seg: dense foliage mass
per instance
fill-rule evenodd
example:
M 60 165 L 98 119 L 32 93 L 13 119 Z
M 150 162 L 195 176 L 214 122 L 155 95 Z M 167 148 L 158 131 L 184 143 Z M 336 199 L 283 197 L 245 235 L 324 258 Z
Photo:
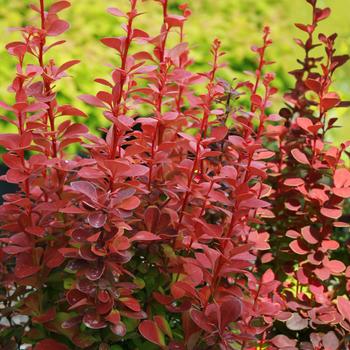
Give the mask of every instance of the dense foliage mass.
M 187 2 L 193 13 L 186 25 L 185 41 L 188 42 L 194 64 L 188 67 L 191 72 L 207 71 L 207 63 L 211 60 L 209 48 L 214 37 L 219 37 L 222 44 L 222 50 L 226 52 L 224 60 L 226 65 L 220 69 L 217 75 L 229 81 L 234 77 L 245 81 L 245 70 L 253 71 L 256 65 L 254 54 L 248 49 L 251 44 L 259 42 L 263 25 L 269 24 L 273 37 L 274 44 L 267 52 L 267 59 L 276 61 L 273 69 L 276 74 L 274 85 L 281 91 L 286 91 L 293 83 L 293 78 L 287 72 L 296 67 L 295 57 L 300 56 L 302 51 L 296 48 L 292 39 L 298 35 L 298 30 L 292 23 L 309 21 L 310 12 L 305 10 L 304 1 L 274 0 L 215 0 L 170 0 L 168 7 L 171 14 L 182 14 L 178 6 L 183 2 Z M 60 36 L 60 40 L 66 40 L 63 51 L 59 46 L 52 50 L 56 64 L 60 65 L 73 58 L 78 58 L 82 61 L 68 72 L 75 79 L 65 79 L 57 84 L 57 94 L 61 104 L 72 104 L 76 107 L 84 110 L 90 117 L 85 121 L 92 133 L 100 126 L 106 127 L 108 124 L 99 111 L 92 107 L 86 106 L 75 97 L 81 94 L 96 94 L 99 86 L 93 83 L 92 77 L 107 77 L 110 69 L 106 63 L 115 61 L 114 51 L 106 49 L 98 40 L 103 37 L 120 35 L 120 25 L 124 19 L 106 14 L 106 6 L 116 6 L 124 12 L 128 12 L 128 1 L 94 0 L 75 1 L 69 11 L 62 11 L 60 17 L 70 23 L 70 29 Z M 0 0 L 0 29 L 4 35 L 0 36 L 1 57 L 0 74 L 0 100 L 13 104 L 13 97 L 7 90 L 8 82 L 11 81 L 16 62 L 4 49 L 7 42 L 18 40 L 18 33 L 11 28 L 34 23 L 33 13 L 29 7 L 31 0 Z M 338 54 L 347 54 L 350 49 L 350 23 L 347 16 L 348 0 L 322 0 L 321 6 L 332 6 L 332 16 L 321 23 L 320 30 L 324 32 L 332 32 L 336 27 L 340 39 L 336 45 Z M 152 36 L 156 35 L 161 25 L 161 8 L 154 5 L 153 1 L 140 1 L 137 9 L 148 14 L 137 18 L 137 25 Z M 338 110 L 337 115 L 343 127 L 332 129 L 328 134 L 328 138 L 333 140 L 337 145 L 348 139 L 347 135 L 350 131 L 350 122 L 345 110 Z M 333 86 L 344 99 L 350 99 L 350 85 L 348 79 L 350 72 L 350 64 L 335 73 Z M 14 127 L 0 120 L 0 128 L 7 133 L 16 132 Z M 168 47 L 176 45 L 178 39 L 174 32 L 167 40 Z M 284 104 L 281 93 L 273 103 L 277 111 Z M 135 52 L 132 45 L 131 53 Z
M 344 201 L 350 197 L 350 173 L 342 161 L 349 155 L 350 141 L 337 148 L 327 142 L 326 133 L 337 125 L 333 109 L 348 106 L 332 88 L 333 73 L 350 58 L 335 54 L 335 35 L 316 34 L 319 23 L 330 15 L 330 8 L 320 8 L 316 0 L 306 0 L 312 11 L 312 23 L 297 24 L 304 38 L 295 41 L 305 52 L 298 69 L 291 72 L 296 84 L 285 96 L 285 107 L 277 113 L 274 107 L 276 89 L 270 61 L 266 60 L 266 52 L 272 44 L 269 27 L 264 27 L 262 45 L 251 47 L 257 58 L 257 67 L 248 80 L 227 82 L 216 77 L 223 64 L 221 44 L 216 38 L 211 47 L 212 61 L 208 72 L 195 73 L 189 68 L 193 64 L 184 35 L 190 10 L 186 4 L 180 6 L 181 15 L 169 13 L 168 0 L 157 0 L 164 16 L 159 35 L 150 36 L 138 27 L 138 0 L 130 0 L 129 12 L 109 7 L 108 13 L 124 20 L 122 37 L 105 37 L 101 40 L 115 55 L 109 79 L 94 79 L 102 88 L 96 95 L 81 95 L 81 100 L 99 110 L 110 127 L 99 129 L 100 135 L 90 132 L 85 124 L 75 120 L 88 117 L 79 108 L 58 101 L 56 85 L 79 60 L 72 60 L 58 66 L 49 51 L 65 42 L 56 38 L 68 29 L 68 23 L 60 18 L 60 12 L 70 7 L 69 1 L 58 1 L 49 6 L 41 0 L 32 9 L 40 20 L 40 25 L 19 28 L 22 39 L 7 45 L 7 50 L 17 61 L 15 76 L 9 89 L 15 96 L 15 104 L 0 103 L 10 116 L 1 118 L 18 129 L 16 134 L 0 134 L 0 145 L 6 149 L 2 158 L 8 169 L 2 180 L 20 186 L 17 193 L 5 195 L 0 211 L 1 232 L 0 237 L 1 306 L 0 345 L 7 350 L 30 348 L 41 350 L 96 349 L 100 350 L 139 349 L 197 350 L 204 349 L 299 349 L 336 350 L 348 347 L 350 324 L 350 259 Z M 170 47 L 168 40 L 173 33 L 178 33 L 178 43 Z M 313 55 L 318 46 L 323 46 L 324 57 Z

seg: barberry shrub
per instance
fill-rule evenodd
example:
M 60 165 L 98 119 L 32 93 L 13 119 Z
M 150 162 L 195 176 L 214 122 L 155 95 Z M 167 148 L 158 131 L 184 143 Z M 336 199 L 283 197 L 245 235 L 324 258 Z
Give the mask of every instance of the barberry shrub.
M 306 38 L 295 41 L 305 52 L 299 68 L 291 72 L 297 83 L 285 96 L 285 107 L 278 112 L 275 107 L 277 90 L 273 85 L 274 77 L 266 52 L 271 43 L 269 27 L 264 27 L 262 45 L 251 48 L 257 57 L 257 68 L 246 81 L 229 83 L 218 78 L 223 54 L 219 40 L 214 40 L 211 50 L 212 60 L 208 72 L 195 73 L 185 37 L 185 26 L 191 12 L 187 5 L 181 5 L 177 14 L 169 14 L 167 0 L 157 0 L 164 16 L 159 35 L 151 36 L 137 27 L 138 0 L 130 0 L 128 12 L 109 7 L 108 12 L 123 21 L 121 36 L 102 38 L 101 42 L 116 54 L 110 76 L 94 80 L 102 89 L 95 95 L 82 95 L 82 100 L 100 110 L 107 122 L 93 133 L 79 120 L 88 116 L 73 106 L 60 104 L 56 84 L 78 60 L 56 65 L 51 52 L 65 42 L 56 38 L 70 27 L 59 15 L 61 11 L 70 7 L 69 1 L 58 1 L 50 5 L 41 0 L 32 9 L 37 15 L 40 25 L 19 28 L 22 39 L 7 45 L 7 50 L 17 61 L 15 76 L 9 88 L 14 95 L 14 104 L 0 103 L 6 114 L 2 119 L 17 129 L 16 134 L 0 134 L 0 144 L 5 150 L 1 158 L 9 170 L 0 179 L 18 185 L 18 192 L 5 195 L 0 211 L 1 306 L 0 341 L 2 349 L 30 349 L 39 350 L 96 349 L 100 350 L 139 349 L 197 350 L 202 349 L 301 349 L 334 350 L 347 348 L 350 329 L 350 259 L 344 201 L 350 197 L 350 173 L 344 164 L 350 142 L 335 148 L 327 139 L 327 132 L 336 126 L 335 108 L 348 106 L 332 88 L 333 73 L 350 57 L 335 55 L 335 35 L 316 34 L 318 24 L 330 15 L 330 8 L 319 8 L 316 0 L 307 0 L 312 10 L 311 24 L 296 24 Z M 168 38 L 178 33 L 178 42 L 171 47 Z

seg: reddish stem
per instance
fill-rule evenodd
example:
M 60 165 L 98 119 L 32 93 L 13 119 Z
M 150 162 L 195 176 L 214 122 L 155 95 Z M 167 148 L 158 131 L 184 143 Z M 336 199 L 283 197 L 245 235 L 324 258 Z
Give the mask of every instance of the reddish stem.
M 40 0 L 40 7 L 41 23 L 41 29 L 44 30 L 45 26 L 45 15 L 44 4 L 44 0 Z
M 113 102 L 113 114 L 116 119 L 119 117 L 120 111 L 120 106 L 123 95 L 123 91 L 127 76 L 125 71 L 127 59 L 130 47 L 132 40 L 132 35 L 133 17 L 129 16 L 127 27 L 127 35 L 125 41 L 125 47 L 123 52 L 121 56 L 121 69 L 123 72 L 120 82 L 119 93 L 117 97 L 116 101 Z M 118 128 L 116 124 L 113 124 L 113 139 L 111 152 L 110 159 L 115 159 L 118 147 L 118 143 L 120 137 Z M 131 12 L 135 10 L 137 2 L 132 3 Z
M 54 136 L 55 130 L 55 119 L 53 111 L 52 103 L 48 101 L 48 114 L 50 127 L 50 131 L 54 134 L 51 136 L 52 148 L 52 157 L 55 158 L 57 157 L 57 142 L 55 134 Z M 45 35 L 42 33 L 41 37 L 41 41 L 39 47 L 39 55 L 38 57 L 39 63 L 44 72 L 46 71 L 46 67 L 45 67 L 43 58 L 44 54 L 44 48 L 46 41 Z M 45 9 L 44 0 L 40 0 L 40 5 L 41 25 L 41 29 L 44 30 L 45 26 Z M 48 97 L 52 92 L 50 84 L 46 79 L 43 72 L 42 76 L 44 83 L 45 92 Z
M 203 116 L 200 129 L 199 136 L 197 141 L 196 152 L 194 162 L 188 180 L 187 185 L 187 189 L 180 211 L 178 227 L 181 225 L 186 207 L 187 205 L 192 188 L 192 183 L 194 174 L 197 169 L 198 164 L 200 160 L 199 157 L 201 143 L 206 134 L 208 126 L 208 122 L 209 114 L 210 107 L 213 101 L 213 97 L 211 95 L 211 89 L 213 85 L 215 77 L 216 72 L 218 68 L 218 59 L 219 55 L 220 43 L 218 40 L 215 40 L 213 46 L 213 52 L 214 58 L 213 67 L 209 75 L 209 82 L 207 87 L 208 91 L 206 103 L 204 107 Z
M 164 60 L 166 45 L 168 34 L 169 29 L 166 23 L 167 11 L 168 1 L 166 0 L 163 4 L 163 22 L 162 31 L 161 35 L 164 35 L 162 42 L 159 48 L 160 49 L 159 62 L 160 69 L 159 74 L 160 77 L 158 87 L 159 94 L 158 95 L 156 105 L 156 115 L 160 117 L 162 112 L 162 108 L 163 96 L 162 92 L 166 84 L 168 67 L 166 65 Z M 152 140 L 151 151 L 151 158 L 149 174 L 148 185 L 148 190 L 151 191 L 153 172 L 153 164 L 154 158 L 156 151 L 156 145 L 160 145 L 162 142 L 162 138 L 164 131 L 163 127 L 160 121 L 158 119 L 156 125 L 154 132 Z

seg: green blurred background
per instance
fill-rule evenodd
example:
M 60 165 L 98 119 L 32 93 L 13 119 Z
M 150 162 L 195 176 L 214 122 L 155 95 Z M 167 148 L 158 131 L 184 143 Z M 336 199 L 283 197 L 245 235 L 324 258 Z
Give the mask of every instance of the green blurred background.
M 186 25 L 187 40 L 192 48 L 192 56 L 196 62 L 193 69 L 197 71 L 208 69 L 207 63 L 210 59 L 209 50 L 211 42 L 216 36 L 220 39 L 227 54 L 224 58 L 228 65 L 221 73 L 222 77 L 229 80 L 235 77 L 242 78 L 245 70 L 254 70 L 256 63 L 254 54 L 249 50 L 251 45 L 260 43 L 262 26 L 270 24 L 274 44 L 268 53 L 269 59 L 277 61 L 273 68 L 277 75 L 276 84 L 284 93 L 293 82 L 287 71 L 296 68 L 296 60 L 302 53 L 292 40 L 300 34 L 292 23 L 310 20 L 310 6 L 303 0 L 186 0 L 194 12 Z M 93 93 L 97 91 L 98 85 L 92 81 L 97 77 L 106 77 L 110 71 L 109 63 L 117 62 L 117 58 L 111 50 L 103 46 L 98 40 L 103 37 L 121 35 L 118 19 L 106 13 L 106 7 L 119 7 L 126 10 L 128 0 L 72 0 L 72 7 L 63 13 L 63 17 L 71 23 L 71 29 L 63 36 L 67 43 L 54 49 L 50 52 L 59 63 L 72 59 L 80 59 L 82 63 L 69 71 L 75 79 L 65 79 L 60 84 L 59 98 L 62 103 L 71 102 L 89 113 L 89 123 L 92 127 L 101 126 L 102 120 L 99 112 L 84 105 L 76 99 L 80 93 Z M 28 10 L 28 4 L 36 1 L 22 0 L 0 0 L 0 99 L 11 103 L 12 96 L 6 90 L 13 76 L 15 60 L 7 54 L 4 47 L 7 42 L 19 39 L 19 33 L 8 31 L 9 27 L 21 26 L 38 21 L 36 14 Z M 350 22 L 348 18 L 349 0 L 320 0 L 320 6 L 330 6 L 333 11 L 331 18 L 322 23 L 321 30 L 328 34 L 336 31 L 339 35 L 337 48 L 340 55 L 350 52 Z M 152 34 L 157 34 L 161 21 L 159 4 L 149 0 L 140 4 L 140 10 L 147 13 L 139 18 L 135 24 Z M 336 110 L 341 128 L 333 130 L 330 136 L 334 142 L 339 143 L 349 138 L 350 125 L 349 110 Z M 346 99 L 350 100 L 350 63 L 336 74 L 335 89 Z M 176 13 L 178 5 L 185 1 L 169 0 L 171 11 Z M 2 130 L 8 129 L 6 125 L 0 124 Z M 53 0 L 47 0 L 49 5 Z M 278 103 L 282 104 L 281 97 Z

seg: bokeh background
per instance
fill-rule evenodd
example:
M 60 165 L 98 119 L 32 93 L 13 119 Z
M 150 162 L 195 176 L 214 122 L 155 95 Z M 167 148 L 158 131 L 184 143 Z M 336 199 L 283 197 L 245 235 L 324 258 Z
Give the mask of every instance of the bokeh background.
M 287 71 L 296 68 L 296 59 L 303 54 L 292 39 L 301 35 L 292 23 L 310 21 L 310 6 L 303 0 L 186 0 L 194 12 L 186 24 L 187 40 L 193 49 L 192 56 L 196 62 L 193 69 L 197 71 L 205 70 L 210 59 L 209 50 L 212 41 L 216 36 L 222 41 L 226 56 L 227 67 L 220 73 L 223 78 L 230 80 L 235 77 L 242 78 L 245 70 L 254 70 L 256 66 L 255 56 L 249 49 L 251 45 L 260 43 L 262 27 L 266 24 L 270 25 L 274 44 L 268 53 L 268 58 L 276 62 L 273 69 L 277 74 L 276 86 L 284 92 L 292 85 L 293 81 Z M 118 19 L 105 13 L 107 7 L 127 8 L 128 0 L 71 0 L 73 6 L 64 12 L 62 16 L 70 22 L 72 28 L 63 36 L 67 43 L 51 51 L 57 61 L 62 62 L 71 59 L 80 59 L 82 63 L 69 71 L 75 79 L 65 79 L 60 87 L 59 97 L 62 103 L 72 103 L 90 113 L 88 123 L 94 128 L 100 126 L 103 121 L 98 111 L 91 109 L 77 100 L 77 96 L 83 93 L 93 93 L 97 91 L 98 86 L 93 80 L 97 77 L 106 77 L 110 71 L 109 63 L 115 63 L 117 59 L 111 50 L 102 45 L 98 40 L 103 37 L 121 35 Z M 5 43 L 19 38 L 19 33 L 10 31 L 8 27 L 19 27 L 39 20 L 32 11 L 28 11 L 28 5 L 36 0 L 0 0 L 0 100 L 11 102 L 12 97 L 6 90 L 13 76 L 15 60 L 5 50 Z M 337 47 L 339 54 L 350 53 L 350 23 L 348 15 L 350 0 L 320 0 L 320 6 L 330 6 L 333 10 L 331 18 L 322 23 L 321 30 L 328 34 L 335 32 L 339 34 Z M 138 18 L 137 25 L 151 34 L 157 34 L 161 22 L 160 5 L 150 0 L 141 3 L 140 7 L 146 14 Z M 336 144 L 350 138 L 350 111 L 345 109 L 337 109 L 341 128 L 333 130 L 330 136 Z M 350 100 L 350 63 L 336 74 L 335 88 L 344 98 Z M 171 11 L 176 13 L 178 5 L 184 0 L 170 0 Z M 8 126 L 0 124 L 1 131 L 7 130 Z M 46 0 L 49 5 L 53 0 Z M 283 104 L 281 99 L 278 103 Z

